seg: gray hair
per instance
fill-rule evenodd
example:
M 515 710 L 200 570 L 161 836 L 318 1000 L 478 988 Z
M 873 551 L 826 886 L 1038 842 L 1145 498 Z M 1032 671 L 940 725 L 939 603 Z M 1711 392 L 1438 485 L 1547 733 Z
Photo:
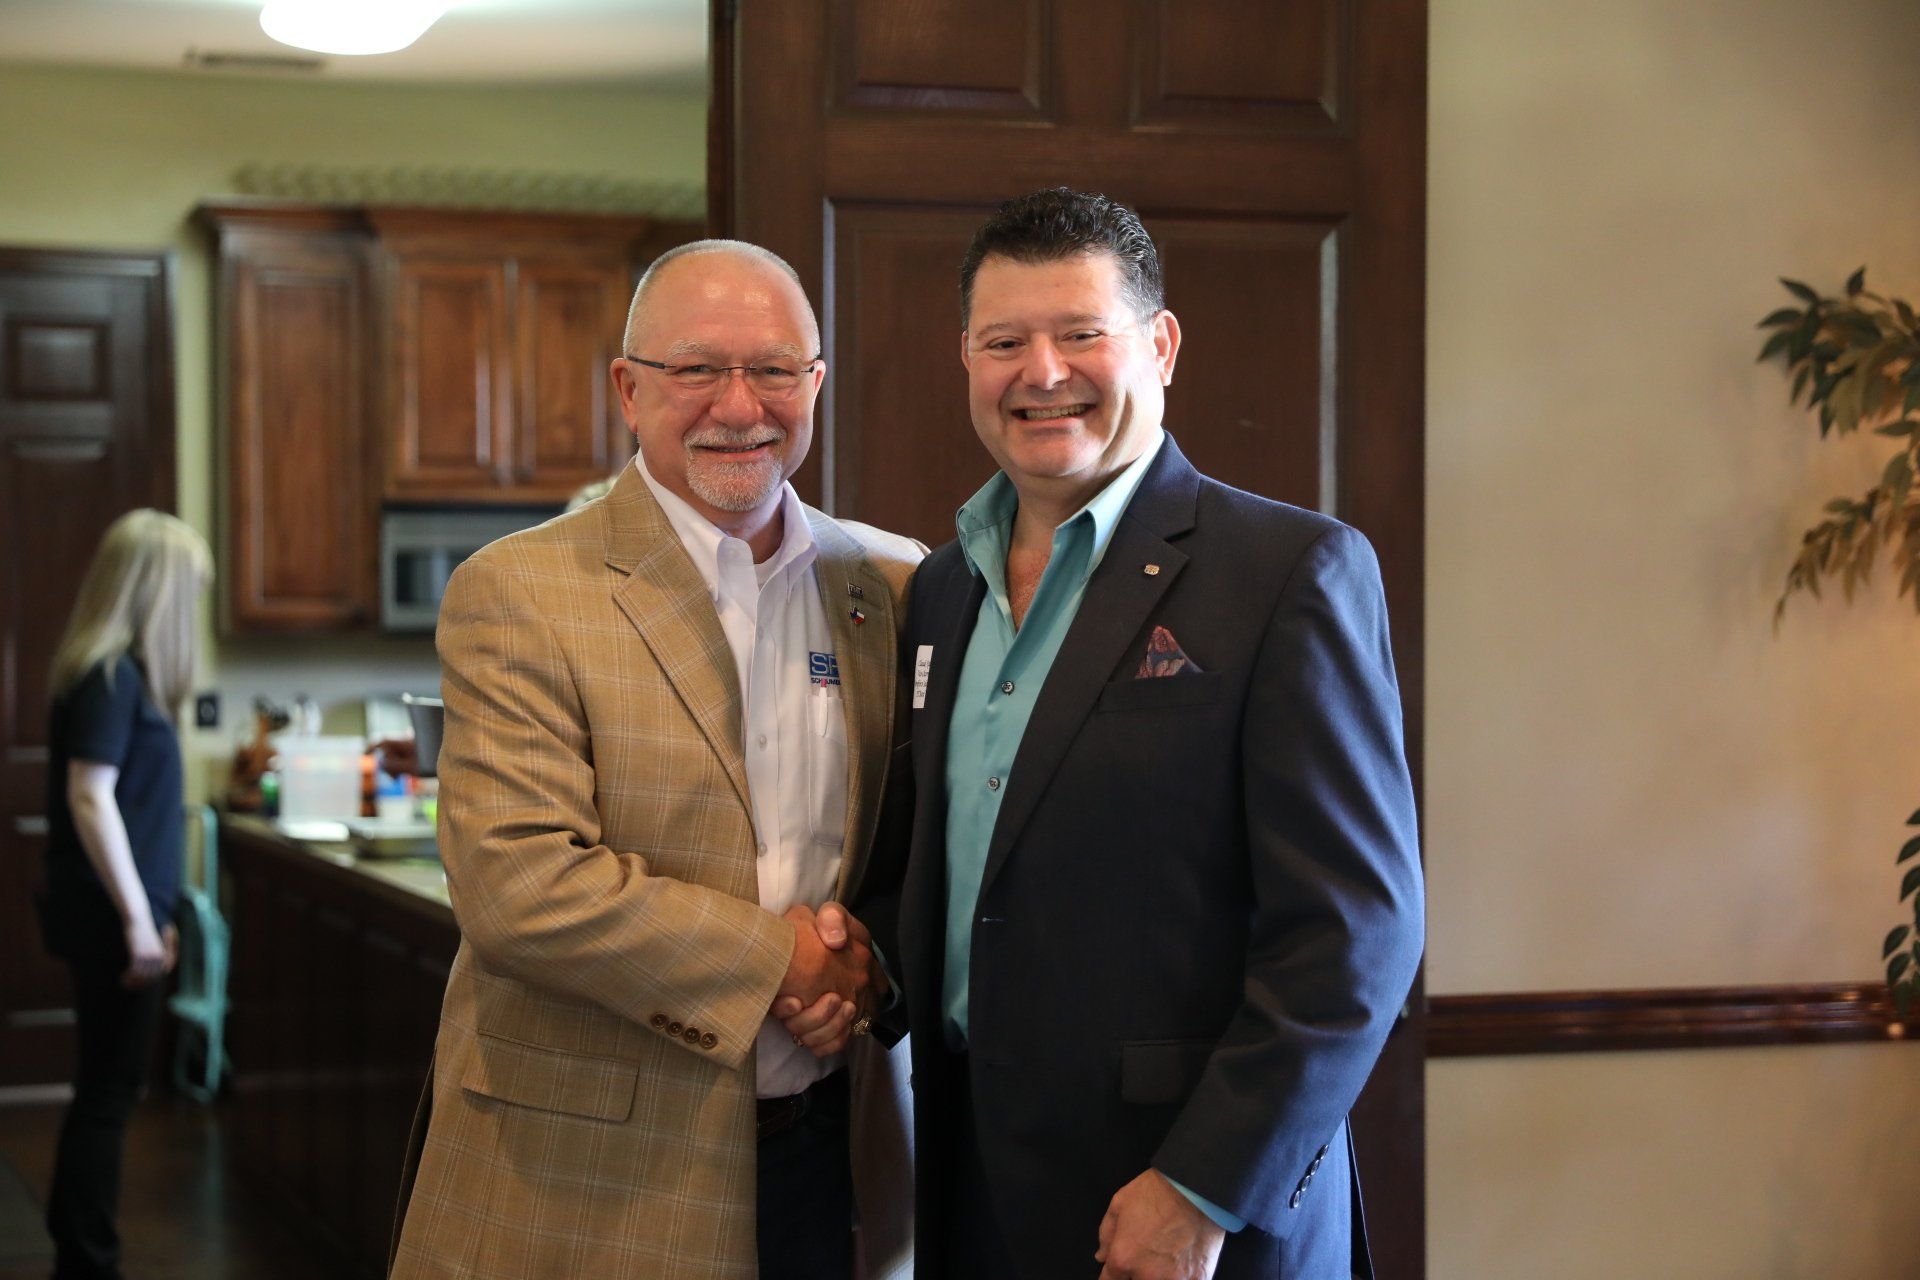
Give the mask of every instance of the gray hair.
M 771 266 L 792 281 L 805 300 L 805 290 L 795 269 L 783 258 L 762 246 L 741 240 L 713 238 L 695 241 L 674 247 L 652 261 L 638 282 L 630 304 L 623 336 L 623 353 L 634 353 L 645 302 L 661 270 L 679 259 L 709 254 L 726 254 Z M 819 351 L 819 324 L 809 298 L 806 309 L 813 351 Z

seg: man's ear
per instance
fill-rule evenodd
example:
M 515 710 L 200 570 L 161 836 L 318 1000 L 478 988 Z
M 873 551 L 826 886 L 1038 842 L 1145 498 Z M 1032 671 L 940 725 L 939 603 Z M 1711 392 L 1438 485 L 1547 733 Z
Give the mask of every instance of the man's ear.
M 633 398 L 637 390 L 637 380 L 632 366 L 624 358 L 615 358 L 611 363 L 609 373 L 617 394 L 623 417 L 631 432 L 633 421 Z
M 1179 323 L 1171 311 L 1162 308 L 1154 317 L 1151 323 L 1152 340 L 1156 354 L 1156 363 L 1163 386 L 1171 384 L 1180 343 L 1181 335 Z
M 960 336 L 960 354 L 963 367 L 971 370 L 972 356 L 969 343 L 970 334 L 964 328 Z

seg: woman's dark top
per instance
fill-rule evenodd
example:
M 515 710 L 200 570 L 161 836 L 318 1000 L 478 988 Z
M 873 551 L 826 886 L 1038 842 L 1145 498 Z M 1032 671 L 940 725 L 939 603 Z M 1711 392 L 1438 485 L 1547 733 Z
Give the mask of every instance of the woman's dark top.
M 184 868 L 183 765 L 177 730 L 151 699 L 141 667 L 126 654 L 99 664 L 53 702 L 50 717 L 47 813 L 46 886 L 41 906 L 48 950 L 70 955 L 69 943 L 95 947 L 105 937 L 123 938 L 121 918 L 80 843 L 67 795 L 68 764 L 75 760 L 118 767 L 115 797 L 127 831 L 134 864 L 147 895 L 156 929 L 173 922 Z

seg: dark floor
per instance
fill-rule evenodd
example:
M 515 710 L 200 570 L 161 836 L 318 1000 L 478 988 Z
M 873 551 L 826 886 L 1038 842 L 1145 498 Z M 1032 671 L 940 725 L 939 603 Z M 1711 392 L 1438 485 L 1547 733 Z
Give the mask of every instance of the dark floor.
M 129 1135 L 120 1223 L 127 1280 L 336 1280 L 341 1268 L 294 1224 L 287 1223 L 277 1203 L 230 1165 L 222 1140 L 221 1108 L 206 1108 L 177 1097 L 146 1100 L 136 1113 Z M 0 1107 L 0 1158 L 18 1172 L 39 1205 L 44 1205 L 61 1107 Z M 0 1241 L 0 1280 L 46 1280 L 49 1263 L 4 1261 L 27 1251 Z

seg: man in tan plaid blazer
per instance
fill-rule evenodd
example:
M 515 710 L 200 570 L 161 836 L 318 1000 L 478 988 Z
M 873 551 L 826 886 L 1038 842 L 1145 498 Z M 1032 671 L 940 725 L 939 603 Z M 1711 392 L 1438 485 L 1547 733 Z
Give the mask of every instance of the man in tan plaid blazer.
M 859 1034 L 884 985 L 856 919 L 811 909 L 859 897 L 887 776 L 902 591 L 924 547 L 802 507 L 785 482 L 806 456 L 822 365 L 816 320 L 789 266 L 753 246 L 707 241 L 663 257 L 640 283 L 614 378 L 641 453 L 605 498 L 481 550 L 456 572 L 442 604 L 439 637 L 447 720 L 441 755 L 440 843 L 462 940 L 445 996 L 426 1126 L 391 1272 L 401 1280 L 659 1277 L 690 1280 L 848 1275 L 851 1208 L 827 1184 L 852 1182 L 866 1277 L 909 1271 L 911 1167 L 895 1062 L 870 1037 L 851 1040 L 848 1072 L 835 1070 L 788 1095 L 780 1081 L 808 1081 L 840 1060 L 815 1061 Z M 825 1034 L 800 1047 L 767 1013 L 781 994 L 840 1010 Z M 801 726 L 780 720 L 775 771 L 753 717 L 805 704 Z M 785 1142 L 824 1115 L 833 1121 L 803 1154 Z M 794 585 L 779 613 L 766 604 L 784 572 Z M 813 664 L 793 701 L 789 662 Z M 843 1132 L 850 1109 L 854 1132 L 850 1175 Z M 769 1164 L 785 1169 L 769 1204 Z

